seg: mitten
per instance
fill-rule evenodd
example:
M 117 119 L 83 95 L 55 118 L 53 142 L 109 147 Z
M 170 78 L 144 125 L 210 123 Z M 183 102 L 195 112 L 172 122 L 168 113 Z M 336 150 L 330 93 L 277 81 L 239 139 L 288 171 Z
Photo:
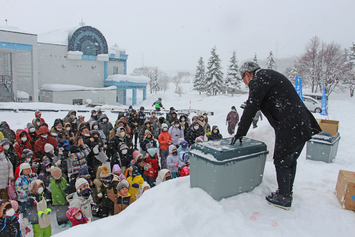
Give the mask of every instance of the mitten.
M 43 211 L 39 211 L 38 213 L 38 217 L 41 218 L 43 217 L 44 213 Z
M 131 185 L 133 186 L 131 187 L 138 188 L 139 188 L 139 184 L 135 183 Z
M 52 212 L 53 211 L 49 208 L 48 207 L 45 211 L 46 216 L 47 215 L 50 215 Z
M 94 154 L 98 154 L 99 152 L 98 146 L 95 146 L 93 149 Z

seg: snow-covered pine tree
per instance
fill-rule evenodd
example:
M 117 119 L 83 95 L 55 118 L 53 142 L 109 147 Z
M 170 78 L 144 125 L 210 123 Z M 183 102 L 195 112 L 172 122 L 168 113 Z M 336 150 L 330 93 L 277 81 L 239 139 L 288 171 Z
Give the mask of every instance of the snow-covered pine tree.
M 159 72 L 157 68 L 154 70 L 153 70 L 151 82 L 152 84 L 151 89 L 153 93 L 155 92 L 156 94 L 159 90 L 160 92 L 160 87 L 159 83 L 158 72 Z
M 276 68 L 276 64 L 273 56 L 273 54 L 271 50 L 270 53 L 268 57 L 267 58 L 266 67 L 269 69 L 276 70 L 277 66 Z
M 257 56 L 256 52 L 255 55 L 253 59 L 253 62 L 257 64 L 258 64 Z
M 232 94 L 233 97 L 233 94 L 237 93 L 237 91 L 241 89 L 241 82 L 242 80 L 240 76 L 239 71 L 238 62 L 236 57 L 236 53 L 237 52 L 233 51 L 233 54 L 230 60 L 230 64 L 228 69 L 227 74 L 225 81 L 225 84 L 227 92 Z
M 221 70 L 222 68 L 220 64 L 221 60 L 219 59 L 219 55 L 216 54 L 216 47 L 214 47 L 211 52 L 211 56 L 209 60 L 207 68 L 206 81 L 206 91 L 212 95 L 216 95 L 217 93 L 222 91 L 223 87 L 223 73 Z
M 201 59 L 199 59 L 196 71 L 196 73 L 193 85 L 193 89 L 199 92 L 199 95 L 200 93 L 205 91 L 205 69 L 204 62 L 202 57 L 199 58 Z

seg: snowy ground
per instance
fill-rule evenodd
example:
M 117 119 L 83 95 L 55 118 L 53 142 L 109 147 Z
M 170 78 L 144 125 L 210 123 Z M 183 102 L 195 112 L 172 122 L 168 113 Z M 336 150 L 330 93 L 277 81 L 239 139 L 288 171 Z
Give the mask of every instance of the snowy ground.
M 264 196 L 277 188 L 274 168 L 271 155 L 269 155 L 265 167 L 263 183 L 250 192 L 231 197 L 217 202 L 201 189 L 189 187 L 189 177 L 179 178 L 162 184 L 148 191 L 138 200 L 119 215 L 96 221 L 90 224 L 80 226 L 64 231 L 53 222 L 53 233 L 61 232 L 55 236 L 88 236 L 140 235 L 151 236 L 234 236 L 238 235 L 247 236 L 332 236 L 352 235 L 355 218 L 355 213 L 341 208 L 334 194 L 338 173 L 340 169 L 355 171 L 355 164 L 354 157 L 355 151 L 352 119 L 354 114 L 355 98 L 349 98 L 348 93 L 331 95 L 329 101 L 329 119 L 339 120 L 341 138 L 336 159 L 331 164 L 306 160 L 306 147 L 299 158 L 298 167 L 294 188 L 294 200 L 291 210 L 287 211 L 268 205 Z M 212 111 L 216 114 L 209 117 L 209 125 L 218 125 L 224 137 L 228 137 L 225 122 L 225 118 L 232 105 L 236 106 L 240 116 L 243 110 L 239 108 L 241 103 L 247 99 L 247 94 L 234 96 L 222 95 L 211 97 L 191 91 L 191 85 L 182 84 L 186 93 L 180 97 L 171 89 L 164 93 L 148 94 L 147 100 L 133 107 L 138 108 L 142 105 L 146 108 L 151 108 L 152 103 L 160 96 L 163 100 L 163 104 L 167 109 L 172 106 L 176 109 L 188 109 L 191 100 L 191 108 Z M 271 154 L 273 153 L 274 134 L 266 119 L 258 123 L 258 128 L 250 130 L 248 136 L 266 143 Z M 6 120 L 12 129 L 22 128 L 35 117 L 33 112 L 0 112 L 1 120 Z M 0 108 L 67 109 L 90 109 L 82 107 L 37 103 L 27 104 L 1 103 Z M 43 112 L 42 116 L 51 126 L 55 118 L 63 118 L 67 112 Z M 105 111 L 112 123 L 116 120 L 117 114 Z M 89 119 L 89 113 L 77 113 L 85 115 Z M 317 113 L 316 118 L 322 117 Z

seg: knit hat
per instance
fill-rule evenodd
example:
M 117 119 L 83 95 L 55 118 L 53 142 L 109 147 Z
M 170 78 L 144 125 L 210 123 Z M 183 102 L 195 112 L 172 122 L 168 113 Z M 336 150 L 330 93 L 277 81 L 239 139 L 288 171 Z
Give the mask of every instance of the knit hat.
M 107 180 L 107 181 L 111 180 L 111 173 L 109 171 L 107 166 L 104 166 L 103 169 L 100 174 L 100 180 Z
M 122 171 L 119 165 L 117 164 L 115 164 L 112 169 L 112 173 L 118 172 Z
M 132 165 L 132 166 L 128 168 L 131 172 L 132 170 L 132 178 L 136 177 L 139 173 L 138 171 L 138 167 L 134 165 Z
M 196 138 L 195 141 L 196 142 L 200 141 L 201 142 L 205 141 L 204 140 L 203 136 L 200 136 Z
M 125 187 L 126 188 L 130 187 L 129 186 L 129 185 L 128 181 L 124 180 L 122 180 L 117 186 L 117 191 L 119 191 L 123 188 Z
M 157 155 L 157 148 L 151 148 L 147 149 L 147 151 L 152 158 L 156 153 Z
M 80 168 L 78 172 L 78 176 L 82 178 L 86 176 L 89 176 L 88 169 L 84 167 L 83 167 L 81 168 Z
M 31 128 L 35 126 L 31 123 L 27 123 L 26 128 L 27 126 L 28 131 L 30 131 L 30 127 Z
M 140 189 L 141 192 L 143 192 L 145 187 L 149 187 L 150 189 L 150 185 L 145 181 L 144 181 Z
M 20 170 L 19 174 L 21 175 L 22 171 L 25 169 L 31 169 L 31 165 L 30 167 L 29 163 L 22 163 L 20 166 Z
M 54 150 L 54 148 L 52 144 L 48 143 L 46 143 L 44 147 L 44 149 L 45 153 L 49 153 Z
M 120 150 L 127 149 L 128 149 L 128 146 L 127 145 L 123 143 L 124 144 L 120 145 Z
M 165 123 L 162 124 L 162 130 L 164 128 L 168 128 L 168 125 Z
M 51 173 L 52 177 L 56 180 L 60 179 L 62 176 L 62 172 L 60 168 L 56 167 L 52 167 L 51 169 Z
M 132 155 L 133 155 L 133 158 L 136 162 L 139 158 L 143 158 L 143 155 L 138 151 L 134 151 Z
M 89 184 L 86 179 L 82 178 L 78 178 L 80 179 L 77 179 L 75 183 L 75 187 L 77 191 L 81 189 L 80 188 L 84 186 L 85 185 L 89 185 Z
M 152 135 L 152 133 L 148 130 L 146 130 L 145 133 L 144 138 L 148 136 L 149 135 L 153 136 Z

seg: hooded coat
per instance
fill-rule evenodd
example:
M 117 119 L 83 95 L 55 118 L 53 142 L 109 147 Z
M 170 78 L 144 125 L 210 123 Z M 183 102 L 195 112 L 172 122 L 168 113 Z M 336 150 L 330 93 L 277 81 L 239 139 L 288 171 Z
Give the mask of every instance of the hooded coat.
M 223 138 L 221 134 L 220 133 L 218 126 L 215 125 L 212 127 L 211 134 L 208 138 L 209 141 L 222 139 Z M 217 133 L 214 133 L 213 130 L 214 130 L 216 129 L 218 130 Z
M 160 146 L 160 149 L 167 150 L 168 150 L 168 148 L 171 144 L 172 143 L 172 139 L 170 133 L 168 131 L 164 132 L 162 131 L 158 137 L 158 141 Z
M 204 136 L 204 131 L 202 127 L 198 122 L 194 121 L 190 127 L 186 135 L 185 140 L 188 142 L 189 146 L 193 145 L 195 143 L 195 139 L 200 136 Z M 199 125 L 199 127 L 196 131 L 194 128 L 195 125 Z
M 179 124 L 179 125 L 178 129 L 174 124 L 168 129 L 170 130 L 168 130 L 170 134 L 172 139 L 172 143 L 176 146 L 179 145 L 179 139 L 184 139 L 184 131 L 183 127 Z
M 53 137 L 50 136 L 50 132 L 48 128 L 45 126 L 41 126 L 39 129 L 38 133 L 39 135 L 39 139 L 35 142 L 34 149 L 35 154 L 37 158 L 41 157 L 45 154 L 44 147 L 46 143 L 50 143 L 54 148 L 56 150 L 58 149 L 57 140 Z M 46 138 L 44 138 L 40 135 L 47 133 L 48 133 L 48 137 Z
M 22 171 L 20 168 L 20 174 L 21 174 L 18 179 L 17 179 L 15 183 L 17 195 L 18 195 L 18 199 L 17 200 L 21 202 L 26 202 L 30 194 L 30 192 L 29 187 L 33 179 L 35 179 L 35 175 L 29 175 L 31 176 L 23 175 L 21 173 Z
M 92 215 L 92 210 L 91 205 L 95 203 L 94 202 L 92 196 L 93 195 L 85 196 L 81 195 L 80 190 L 81 186 L 76 187 L 76 191 L 77 192 L 69 194 L 66 198 L 69 204 L 69 208 L 74 207 L 75 207 L 82 211 L 83 215 L 91 219 Z M 76 182 L 76 186 L 77 186 L 77 183 L 79 179 Z M 89 185 L 87 182 L 87 181 L 85 182 Z
M 2 146 L 6 143 L 9 143 L 9 148 L 8 150 L 4 150 L 5 154 L 9 159 L 11 162 L 13 166 L 13 172 L 20 164 L 20 160 L 17 153 L 13 147 L 11 143 L 7 138 L 4 138 L 0 140 L 0 146 Z
M 103 114 L 100 119 L 99 126 L 99 130 L 102 130 L 107 140 L 109 140 L 110 131 L 113 129 L 112 123 L 108 121 L 110 120 L 109 119 L 106 114 Z M 103 119 L 107 119 L 107 121 L 105 122 L 103 122 Z
M 130 193 L 129 192 L 127 196 L 123 196 L 119 193 L 115 194 L 113 190 L 113 188 L 109 189 L 107 189 L 107 193 L 108 197 L 114 204 L 114 215 L 118 214 L 125 209 L 134 201 Z
M 10 129 L 10 128 L 6 121 L 2 121 L 1 123 L 0 121 L 0 131 L 3 135 L 6 138 L 10 140 L 11 144 L 15 144 L 14 143 L 16 140 L 16 135 L 14 131 Z
M 313 116 L 303 103 L 290 81 L 283 75 L 273 70 L 267 69 L 262 69 L 255 72 L 253 77 L 249 83 L 249 97 L 246 103 L 243 114 L 240 121 L 237 132 L 237 136 L 245 136 L 250 128 L 253 118 L 258 110 L 261 110 L 275 131 L 275 140 L 274 159 L 279 159 L 293 152 L 293 150 L 311 138 L 315 134 L 321 132 L 321 129 Z
M 8 186 L 9 177 L 10 178 L 14 179 L 13 167 L 9 159 L 5 156 L 4 158 L 0 158 L 0 189 L 6 189 Z
M 67 194 L 66 194 L 65 190 L 67 189 L 67 180 L 63 177 L 59 178 L 61 179 L 55 180 L 54 178 L 50 178 L 50 187 L 52 194 L 52 204 L 55 205 L 65 205 L 68 203 L 66 199 Z
M 22 129 L 18 129 L 16 132 L 16 143 L 13 145 L 16 152 L 17 152 L 19 159 L 21 159 L 21 155 L 24 149 L 29 149 L 33 151 L 33 148 L 31 144 L 31 137 Z M 24 133 L 27 135 L 27 139 L 24 143 L 21 139 L 20 136 L 23 132 Z
M 170 145 L 169 148 L 169 156 L 167 157 L 167 161 L 168 169 L 172 172 L 178 172 L 178 168 L 180 165 L 179 157 L 177 153 L 177 155 L 173 155 L 172 153 L 174 148 L 177 148 L 173 145 Z M 177 149 L 176 150 L 177 152 Z
M 138 167 L 136 166 L 132 166 L 133 171 L 132 172 L 132 176 L 129 176 L 126 180 L 128 181 L 129 185 L 128 191 L 132 196 L 133 201 L 135 201 L 137 198 L 138 193 L 139 195 L 139 189 L 142 185 L 144 181 L 142 177 L 138 172 Z M 139 186 L 138 188 L 131 186 L 134 184 L 138 184 Z
M 72 224 L 71 227 L 73 227 L 81 224 L 85 224 L 89 222 L 88 218 L 86 218 L 82 212 L 82 211 L 75 207 L 73 207 L 69 209 L 66 213 L 66 215 L 68 219 Z M 82 219 L 80 220 L 75 219 L 74 216 L 77 212 L 80 212 L 82 216 Z
M 160 184 L 161 183 L 166 181 L 165 175 L 167 175 L 165 174 L 171 171 L 167 169 L 161 169 L 158 174 L 157 180 L 156 181 L 156 185 Z

